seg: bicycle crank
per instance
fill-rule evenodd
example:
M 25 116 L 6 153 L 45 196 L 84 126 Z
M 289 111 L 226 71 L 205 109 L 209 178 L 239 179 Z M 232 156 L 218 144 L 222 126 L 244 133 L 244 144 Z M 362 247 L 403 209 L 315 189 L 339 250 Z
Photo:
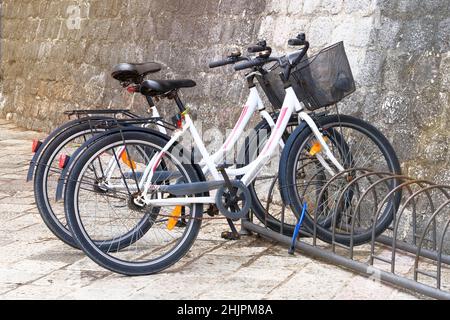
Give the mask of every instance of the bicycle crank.
M 244 218 L 249 211 L 251 207 L 251 195 L 249 189 L 240 181 L 236 180 L 230 181 L 224 170 L 220 170 L 223 176 L 224 176 L 225 184 L 220 187 L 217 191 L 216 196 L 216 206 L 221 213 L 226 217 L 232 220 L 238 220 Z

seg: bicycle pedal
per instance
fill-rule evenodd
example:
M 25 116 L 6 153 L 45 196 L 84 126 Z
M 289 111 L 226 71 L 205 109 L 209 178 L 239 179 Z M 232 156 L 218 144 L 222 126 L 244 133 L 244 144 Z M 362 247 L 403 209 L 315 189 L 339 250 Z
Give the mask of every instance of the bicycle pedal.
M 238 233 L 234 233 L 229 231 L 223 231 L 221 235 L 221 239 L 222 238 L 226 240 L 232 240 L 232 241 L 236 240 L 240 240 L 240 235 Z

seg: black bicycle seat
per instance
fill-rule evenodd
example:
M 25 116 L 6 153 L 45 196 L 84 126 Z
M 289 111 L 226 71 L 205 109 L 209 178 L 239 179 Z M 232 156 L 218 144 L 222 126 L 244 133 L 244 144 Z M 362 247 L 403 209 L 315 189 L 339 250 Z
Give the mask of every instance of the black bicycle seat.
M 152 96 L 164 94 L 176 89 L 183 88 L 187 88 L 196 86 L 196 84 L 193 80 L 185 79 L 178 80 L 148 80 L 144 81 L 141 85 L 141 93 Z
M 155 73 L 161 70 L 161 66 L 159 63 L 151 62 L 145 63 L 121 63 L 114 66 L 111 74 L 113 78 L 121 82 L 131 82 L 139 84 L 146 75 L 151 73 Z

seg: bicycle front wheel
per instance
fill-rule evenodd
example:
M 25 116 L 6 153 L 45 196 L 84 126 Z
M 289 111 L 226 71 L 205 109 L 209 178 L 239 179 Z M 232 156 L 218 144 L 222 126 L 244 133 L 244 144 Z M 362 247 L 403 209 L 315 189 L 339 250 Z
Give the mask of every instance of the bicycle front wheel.
M 285 175 L 284 179 L 290 201 L 291 208 L 298 216 L 305 201 L 308 205 L 308 210 L 304 220 L 304 226 L 311 232 L 316 231 L 318 238 L 330 243 L 334 240 L 345 245 L 359 245 L 370 241 L 374 229 L 376 235 L 381 234 L 391 223 L 401 200 L 401 192 L 396 192 L 386 203 L 380 215 L 374 215 L 374 208 L 379 200 L 376 194 L 372 198 L 366 197 L 365 202 L 359 205 L 358 212 L 354 211 L 356 205 L 365 191 L 367 180 L 362 180 L 347 189 L 351 173 L 334 180 L 331 184 L 326 184 L 332 177 L 317 158 L 321 155 L 330 167 L 334 166 L 321 150 L 316 137 L 309 127 L 297 135 L 289 147 L 287 159 L 285 170 L 279 170 Z M 362 120 L 350 116 L 340 115 L 331 115 L 317 119 L 317 124 L 322 130 L 323 135 L 332 153 L 345 169 L 364 168 L 370 171 L 397 174 L 401 173 L 400 164 L 393 148 L 385 136 L 373 126 Z M 380 191 L 385 196 L 399 184 L 399 179 L 394 179 L 378 187 L 385 189 Z M 321 191 L 325 184 L 326 190 Z M 322 194 L 321 199 L 317 197 Z

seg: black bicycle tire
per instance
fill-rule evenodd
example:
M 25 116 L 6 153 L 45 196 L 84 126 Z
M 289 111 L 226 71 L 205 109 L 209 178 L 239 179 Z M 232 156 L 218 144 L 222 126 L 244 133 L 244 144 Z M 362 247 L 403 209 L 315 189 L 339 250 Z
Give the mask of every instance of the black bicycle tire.
M 343 115 L 329 115 L 318 120 L 320 125 L 324 126 L 335 123 L 339 125 L 345 124 L 349 124 L 357 128 L 361 128 L 362 132 L 368 133 L 372 134 L 371 140 L 379 147 L 386 159 L 390 170 L 394 174 L 401 174 L 400 164 L 396 154 L 392 146 L 388 140 L 380 131 L 370 124 L 360 119 L 351 116 Z M 293 211 L 298 213 L 301 205 L 296 194 L 297 190 L 294 181 L 291 181 L 293 177 L 293 169 L 298 153 L 302 152 L 300 148 L 304 141 L 312 134 L 312 130 L 308 127 L 299 134 L 286 152 L 287 154 L 286 170 L 280 170 L 286 175 L 282 181 L 286 181 L 286 186 L 290 201 L 290 205 Z M 377 236 L 387 229 L 391 223 L 395 212 L 398 208 L 401 200 L 401 193 L 397 193 L 393 198 L 393 202 L 384 211 L 380 216 L 375 227 L 375 234 Z M 351 242 L 356 246 L 369 242 L 372 237 L 372 229 L 353 235 L 353 242 L 350 238 L 350 235 L 338 234 L 334 234 L 334 241 L 348 246 Z M 326 242 L 331 243 L 333 239 L 333 233 L 332 231 L 317 224 L 316 227 L 317 237 Z M 309 231 L 313 230 L 315 222 L 313 217 L 306 213 L 303 224 Z
M 111 257 L 101 250 L 98 249 L 94 242 L 87 238 L 83 230 L 83 226 L 77 215 L 77 204 L 75 200 L 78 176 L 80 175 L 87 162 L 100 150 L 121 141 L 139 141 L 150 142 L 162 148 L 169 141 L 158 136 L 139 132 L 125 132 L 121 134 L 110 135 L 97 141 L 90 147 L 78 158 L 71 171 L 65 192 L 66 195 L 65 208 L 67 220 L 72 234 L 82 249 L 94 262 L 111 271 L 126 275 L 146 275 L 158 272 L 171 266 L 183 257 L 192 246 L 199 232 L 203 215 L 202 204 L 195 204 L 195 213 L 196 215 L 192 221 L 192 227 L 186 237 L 186 239 L 178 248 L 176 252 L 169 256 L 167 260 L 158 261 L 155 265 L 137 264 L 133 265 L 126 263 L 119 259 Z M 191 164 L 182 164 L 184 170 L 188 177 L 190 182 L 203 181 L 198 172 L 198 168 Z M 170 153 L 170 150 L 165 153 Z

